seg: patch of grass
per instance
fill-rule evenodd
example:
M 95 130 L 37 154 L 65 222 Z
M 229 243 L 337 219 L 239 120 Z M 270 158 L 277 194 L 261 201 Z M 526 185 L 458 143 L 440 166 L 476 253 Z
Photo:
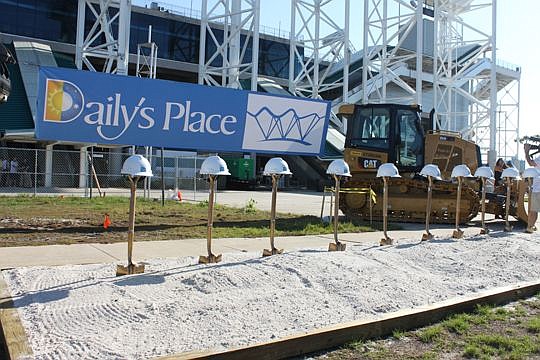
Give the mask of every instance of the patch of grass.
M 363 351 L 363 350 L 365 346 L 365 342 L 362 340 L 357 340 L 355 341 L 350 342 L 346 345 L 347 347 L 347 348 L 358 351 Z
M 443 327 L 440 325 L 434 325 L 421 330 L 419 332 L 417 335 L 419 340 L 424 343 L 428 343 L 432 342 L 437 339 L 442 335 L 443 331 Z
M 420 357 L 420 359 L 425 360 L 435 360 L 439 358 L 438 354 L 436 352 L 432 351 L 430 351 L 423 353 Z
M 540 316 L 538 316 L 534 318 L 529 320 L 526 324 L 526 328 L 529 332 L 534 333 L 540 333 Z
M 398 340 L 402 339 L 405 335 L 405 332 L 403 330 L 399 329 L 395 329 L 392 333 L 392 337 Z
M 129 210 L 129 198 L 108 196 L 103 198 L 56 197 L 0 196 L 0 217 L 3 221 L 0 230 L 0 246 L 42 245 L 80 243 L 107 243 L 126 241 Z M 184 201 L 166 201 L 163 207 L 160 201 L 138 198 L 136 205 L 135 241 L 205 238 L 207 233 L 208 200 L 196 203 Z M 251 199 L 244 208 L 234 208 L 216 204 L 214 213 L 213 234 L 214 238 L 225 237 L 263 237 L 269 234 L 269 212 L 256 209 L 255 201 Z M 276 224 L 276 236 L 290 236 L 328 234 L 333 233 L 333 226 L 321 224 L 319 217 L 278 213 Z M 342 222 L 339 226 L 339 232 L 362 232 L 375 230 L 364 223 Z M 112 223 L 106 231 L 103 227 L 104 214 L 108 213 Z
M 481 359 L 497 356 L 504 358 L 515 359 L 524 359 L 525 357 L 538 351 L 539 345 L 535 342 L 538 341 L 528 336 L 512 337 L 506 335 L 494 334 L 479 334 L 468 337 L 465 348 L 464 353 L 466 356 Z
M 453 316 L 442 322 L 442 326 L 443 326 L 449 331 L 458 334 L 462 334 L 466 332 L 470 327 L 470 323 L 471 315 L 467 314 L 458 314 Z

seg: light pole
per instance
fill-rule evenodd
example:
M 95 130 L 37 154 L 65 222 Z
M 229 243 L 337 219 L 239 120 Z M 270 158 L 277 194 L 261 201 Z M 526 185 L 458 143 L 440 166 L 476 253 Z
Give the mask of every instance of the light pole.
M 384 185 L 383 188 L 383 230 L 384 238 L 380 240 L 380 246 L 393 244 L 393 239 L 387 235 L 387 230 L 388 196 L 388 184 L 389 178 L 400 178 L 399 172 L 397 168 L 394 164 L 390 163 L 385 163 L 380 166 L 377 172 L 377 177 L 382 177 Z
M 288 164 L 281 157 L 277 157 L 269 160 L 265 166 L 263 174 L 265 176 L 271 176 L 272 180 L 272 193 L 271 208 L 270 231 L 270 249 L 263 249 L 263 257 L 279 254 L 283 254 L 283 249 L 278 249 L 274 246 L 275 226 L 276 205 L 277 189 L 279 179 L 283 175 L 291 175 Z
M 342 159 L 336 159 L 330 163 L 326 173 L 332 175 L 335 180 L 335 200 L 333 226 L 334 224 L 334 243 L 329 243 L 328 251 L 344 251 L 346 248 L 346 243 L 341 243 L 338 239 L 338 227 L 340 186 L 340 182 L 343 177 L 351 177 L 351 176 L 348 164 Z
M 482 185 L 481 213 L 481 222 L 482 228 L 480 232 L 481 236 L 482 235 L 490 233 L 485 224 L 485 219 L 486 197 L 486 181 L 489 179 L 494 181 L 493 172 L 489 166 L 483 166 L 478 168 L 475 172 L 474 176 L 481 179 Z
M 117 267 L 116 276 L 143 273 L 145 268 L 144 264 L 138 265 L 132 262 L 132 256 L 134 236 L 135 211 L 136 199 L 136 193 L 137 183 L 140 178 L 149 177 L 153 176 L 149 161 L 141 155 L 131 155 L 124 163 L 121 170 L 121 174 L 127 175 L 130 182 L 131 191 L 130 202 L 129 217 L 128 240 L 128 266 L 118 265 Z
M 460 216 L 461 196 L 463 181 L 464 178 L 469 178 L 473 177 L 470 170 L 465 164 L 455 166 L 452 172 L 451 177 L 457 179 L 458 183 L 456 210 L 455 214 L 456 218 L 455 223 L 455 229 L 453 232 L 453 238 L 458 239 L 463 237 L 464 232 L 459 228 L 460 220 Z
M 422 235 L 422 241 L 425 241 L 433 239 L 433 234 L 430 233 L 429 228 L 430 217 L 431 213 L 432 199 L 432 193 L 433 179 L 441 180 L 441 174 L 439 169 L 437 165 L 429 164 L 424 166 L 420 173 L 420 175 L 427 177 L 428 181 L 427 197 L 426 212 L 425 229 L 426 233 Z
M 212 252 L 212 239 L 213 217 L 213 212 L 215 195 L 214 191 L 215 181 L 219 175 L 230 175 L 226 162 L 218 156 L 210 156 L 204 160 L 201 166 L 200 174 L 204 174 L 209 176 L 209 193 L 208 208 L 207 231 L 207 256 L 199 256 L 199 263 L 205 264 L 210 263 L 219 263 L 222 259 L 222 254 L 214 255 Z

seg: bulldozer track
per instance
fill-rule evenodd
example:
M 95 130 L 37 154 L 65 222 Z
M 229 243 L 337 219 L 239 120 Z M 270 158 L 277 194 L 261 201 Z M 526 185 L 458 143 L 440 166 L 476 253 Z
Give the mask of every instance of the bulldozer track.
M 390 221 L 405 222 L 425 222 L 428 181 L 421 179 L 392 178 L 389 183 L 389 206 L 388 217 Z M 381 179 L 374 178 L 363 180 L 352 180 L 345 183 L 343 188 L 371 188 L 377 195 L 377 203 L 370 212 L 370 202 L 365 195 L 346 193 L 340 197 L 340 209 L 350 219 L 382 221 L 383 217 L 382 209 L 383 189 L 383 183 Z M 430 221 L 434 223 L 455 224 L 456 208 L 457 184 L 445 181 L 434 181 L 432 188 L 432 194 L 433 202 Z M 460 218 L 460 223 L 466 223 L 475 217 L 478 213 L 480 205 L 480 200 L 478 195 L 469 185 L 463 184 L 462 188 Z

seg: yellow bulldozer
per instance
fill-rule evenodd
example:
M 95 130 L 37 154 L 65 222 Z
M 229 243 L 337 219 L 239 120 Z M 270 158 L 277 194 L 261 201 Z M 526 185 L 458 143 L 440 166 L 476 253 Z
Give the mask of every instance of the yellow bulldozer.
M 479 146 L 462 138 L 459 133 L 444 131 L 426 131 L 427 121 L 423 126 L 420 107 L 416 105 L 382 104 L 355 105 L 346 104 L 341 106 L 338 115 L 347 119 L 347 130 L 344 157 L 350 168 L 352 177 L 341 186 L 351 189 L 371 189 L 382 199 L 383 181 L 375 176 L 379 165 L 389 162 L 396 165 L 402 177 L 392 178 L 389 184 L 389 203 L 388 216 L 390 220 L 400 222 L 425 222 L 428 181 L 418 174 L 425 164 L 436 164 L 441 171 L 443 180 L 434 182 L 431 219 L 436 223 L 455 223 L 458 185 L 449 178 L 455 165 L 466 164 L 473 172 L 482 164 Z M 353 191 L 346 191 L 340 197 L 340 209 L 349 219 L 382 220 L 382 202 L 371 202 L 365 191 L 357 193 Z M 510 206 L 510 215 L 522 221 L 528 221 L 523 199 L 528 187 L 523 180 L 511 186 L 511 204 L 506 204 L 504 192 L 488 192 L 486 208 L 487 213 L 504 216 L 506 206 Z M 459 223 L 466 223 L 477 215 L 481 206 L 479 192 L 481 184 L 477 179 L 471 179 L 463 182 Z

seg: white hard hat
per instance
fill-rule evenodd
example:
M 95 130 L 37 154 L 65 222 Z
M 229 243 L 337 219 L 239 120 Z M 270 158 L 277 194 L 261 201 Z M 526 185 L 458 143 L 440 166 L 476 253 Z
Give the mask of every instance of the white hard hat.
M 519 178 L 519 172 L 516 168 L 510 167 L 505 169 L 504 169 L 501 176 L 504 178 Z
M 480 168 L 479 166 L 475 172 L 474 176 L 477 177 L 485 178 L 489 179 L 493 179 L 494 174 L 491 168 L 487 166 L 481 166 Z
M 397 168 L 394 164 L 390 163 L 386 163 L 379 166 L 376 177 L 401 177 Z
M 218 156 L 210 156 L 204 160 L 201 166 L 200 174 L 215 175 L 230 175 L 226 162 L 222 158 Z
M 264 170 L 263 175 L 267 176 L 270 175 L 290 175 L 292 174 L 286 161 L 284 160 L 280 157 L 276 157 L 271 159 L 266 163 Z
M 121 170 L 121 174 L 133 176 L 142 176 L 149 177 L 153 176 L 153 175 L 149 161 L 141 155 L 133 155 L 126 159 L 123 165 Z
M 467 165 L 463 164 L 462 164 L 454 167 L 451 175 L 452 178 L 461 177 L 473 177 L 470 170 Z
M 525 169 L 522 175 L 523 178 L 532 178 L 539 177 L 540 175 L 540 170 L 539 170 L 536 168 L 533 167 Z
M 430 176 L 438 180 L 441 180 L 441 173 L 437 165 L 433 164 L 428 164 L 423 167 L 423 168 L 420 173 L 420 175 L 425 176 Z
M 351 177 L 350 170 L 348 164 L 342 159 L 336 159 L 331 162 L 326 172 L 328 174 L 334 175 Z

